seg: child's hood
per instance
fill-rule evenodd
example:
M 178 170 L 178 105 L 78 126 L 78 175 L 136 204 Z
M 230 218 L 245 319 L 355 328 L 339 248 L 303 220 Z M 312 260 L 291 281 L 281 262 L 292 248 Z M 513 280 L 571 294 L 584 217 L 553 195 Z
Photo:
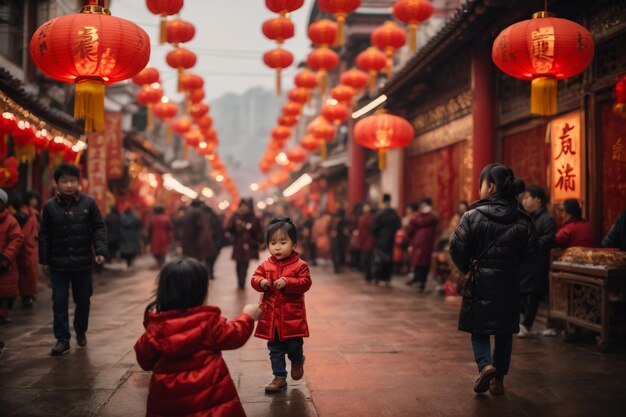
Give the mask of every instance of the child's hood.
M 145 322 L 146 332 L 150 337 L 155 349 L 170 357 L 183 357 L 191 355 L 202 346 L 209 348 L 211 343 L 210 336 L 211 330 L 221 317 L 221 312 L 219 308 L 212 306 L 199 306 L 180 311 L 174 310 L 159 313 L 153 312 L 146 313 Z

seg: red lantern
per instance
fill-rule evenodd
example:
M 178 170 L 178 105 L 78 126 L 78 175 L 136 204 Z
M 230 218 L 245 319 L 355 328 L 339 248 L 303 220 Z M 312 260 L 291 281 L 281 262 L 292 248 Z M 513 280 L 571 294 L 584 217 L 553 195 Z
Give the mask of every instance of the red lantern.
M 332 46 L 335 42 L 337 38 L 337 24 L 330 20 L 326 19 L 322 19 L 311 24 L 308 29 L 308 35 L 313 44 L 317 46 Z
M 191 128 L 193 123 L 191 118 L 187 116 L 182 116 L 177 119 L 171 122 L 170 125 L 173 131 L 180 135 L 184 135 L 185 133 L 189 132 Z
M 63 154 L 63 160 L 68 163 L 74 164 L 78 164 L 79 160 L 80 152 L 76 150 L 72 147 L 67 146 L 64 151 Z
M 151 67 L 146 67 L 135 75 L 132 79 L 133 83 L 141 86 L 145 85 L 149 85 L 154 83 L 158 83 L 160 79 L 159 71 L 155 68 Z
M 259 165 L 259 169 L 263 174 L 267 173 L 272 169 L 275 164 L 274 158 L 264 158 L 260 161 Z
M 300 8 L 303 4 L 305 0 L 266 0 L 266 4 L 267 8 L 271 10 L 272 12 L 277 13 L 283 16 L 288 13 L 292 12 Z
M 279 126 L 275 128 L 274 128 L 271 133 L 272 139 L 283 142 L 290 138 L 291 134 L 291 129 L 283 126 Z
M 292 127 L 296 125 L 298 120 L 297 117 L 284 115 L 282 115 L 277 119 L 277 123 L 279 126 Z
M 176 46 L 181 43 L 185 43 L 190 41 L 194 38 L 195 34 L 195 29 L 194 25 L 186 21 L 179 19 L 177 19 L 167 23 L 166 32 L 166 36 L 167 42 L 175 45 Z
M 52 167 L 61 163 L 63 159 L 63 157 L 66 147 L 65 143 L 60 139 L 55 138 L 48 143 L 49 162 Z
M 41 132 L 36 132 L 36 136 L 34 142 L 35 146 L 37 150 L 41 151 L 47 148 L 48 144 L 48 138 L 40 133 Z
M 347 14 L 351 13 L 357 9 L 361 5 L 361 0 L 319 0 L 318 2 L 319 8 L 323 11 L 333 14 L 338 22 L 338 27 L 337 44 L 342 46 L 344 35 L 344 27 Z
M 354 89 L 348 86 L 341 84 L 331 90 L 331 97 L 341 103 L 349 104 L 352 100 L 355 93 Z
M 394 17 L 408 25 L 409 31 L 409 47 L 412 52 L 415 52 L 417 48 L 416 41 L 416 34 L 418 25 L 432 16 L 433 11 L 433 7 L 429 1 L 425 0 L 397 0 L 394 5 L 392 10 Z
M 167 53 L 166 57 L 166 61 L 169 66 L 176 69 L 180 72 L 184 69 L 192 68 L 196 64 L 197 60 L 196 54 L 189 50 L 185 48 L 179 47 Z
M 147 107 L 147 130 L 150 131 L 152 130 L 154 125 L 153 120 L 153 105 L 160 102 L 160 101 L 163 96 L 163 90 L 160 88 L 155 88 L 145 85 L 137 94 L 136 98 L 139 103 Z
M 534 14 L 532 19 L 519 22 L 503 30 L 494 41 L 492 52 L 492 60 L 503 72 L 520 79 L 531 80 L 531 113 L 538 115 L 552 115 L 557 113 L 557 80 L 572 77 L 585 70 L 591 62 L 594 54 L 593 37 L 585 28 L 569 20 L 556 18 L 548 12 L 539 12 Z
M 320 146 L 320 140 L 312 135 L 310 133 L 300 140 L 300 146 L 310 152 L 314 152 L 318 150 Z
M 354 68 L 342 73 L 339 78 L 340 84 L 346 85 L 353 88 L 356 92 L 364 89 L 368 82 L 368 74 L 355 68 Z
M 154 115 L 161 120 L 167 122 L 176 116 L 178 112 L 178 106 L 174 103 L 167 101 L 163 101 L 163 97 L 162 100 L 154 105 L 152 110 Z M 172 129 L 169 123 L 167 123 L 166 134 L 166 141 L 168 145 L 171 144 Z
M 10 188 L 16 185 L 18 181 L 19 177 L 18 169 L 19 167 L 19 161 L 14 157 L 8 157 L 0 162 L 0 188 Z
M 321 47 L 309 52 L 307 59 L 307 65 L 311 68 L 317 70 L 320 78 L 320 89 L 321 95 L 325 95 L 326 88 L 327 76 L 328 72 L 336 68 L 339 63 L 339 55 L 327 47 Z
M 299 87 L 292 89 L 288 94 L 288 100 L 296 103 L 303 104 L 309 101 L 310 97 L 310 90 L 306 88 Z
M 190 114 L 194 119 L 198 119 L 204 116 L 209 112 L 210 108 L 207 104 L 202 103 L 198 103 L 193 105 L 190 110 Z
M 183 0 L 146 0 L 147 6 L 151 13 L 156 14 L 161 16 L 160 33 L 160 44 L 166 43 L 166 26 L 167 22 L 166 17 L 179 13 L 183 6 Z
M 262 26 L 262 31 L 265 36 L 269 39 L 276 41 L 280 45 L 287 39 L 294 37 L 294 25 L 292 21 L 288 18 L 280 16 L 276 18 L 270 19 L 264 22 Z
M 414 137 L 414 130 L 411 124 L 406 120 L 400 117 L 383 113 L 379 113 L 365 118 L 357 122 L 354 129 L 354 137 L 356 142 L 362 146 L 379 151 L 379 168 L 384 171 L 385 167 L 386 151 L 390 148 L 403 148 L 408 146 Z
M 189 73 L 184 73 L 179 76 L 180 89 L 187 92 L 193 90 L 202 89 L 204 85 L 204 81 L 203 78 L 197 75 Z
M 289 161 L 292 162 L 297 163 L 301 163 L 307 158 L 307 154 L 303 149 L 299 148 L 295 148 L 290 150 L 286 153 L 286 154 Z
M 206 114 L 196 119 L 196 123 L 202 130 L 206 130 L 210 129 L 213 125 L 213 120 L 210 116 Z
M 202 135 L 200 131 L 196 129 L 185 134 L 184 138 L 187 145 L 188 146 L 196 148 L 200 144 L 202 137 Z
M 294 82 L 297 87 L 311 89 L 316 88 L 318 84 L 318 79 L 317 75 L 313 72 L 306 69 L 299 72 L 294 78 Z
M 283 185 L 289 181 L 289 174 L 288 172 L 283 170 L 278 170 L 280 171 L 276 171 L 270 175 L 268 179 L 272 185 L 277 186 Z
M 349 111 L 347 107 L 339 102 L 335 104 L 328 104 L 324 105 L 321 109 L 321 113 L 324 118 L 329 122 L 335 125 L 339 125 L 347 120 L 349 115 Z
M 85 131 L 101 131 L 104 127 L 104 86 L 133 77 L 147 65 L 150 54 L 150 41 L 145 31 L 131 21 L 111 16 L 107 9 L 95 5 L 83 7 L 81 13 L 61 16 L 46 22 L 35 31 L 30 41 L 30 55 L 35 65 L 46 75 L 58 81 L 76 84 L 74 116 L 78 119 L 85 119 Z
M 33 129 L 28 122 L 19 121 L 16 125 L 12 133 L 15 154 L 17 158 L 21 163 L 25 163 L 33 159 L 36 153 L 35 142 L 36 135 Z
M 301 104 L 289 101 L 283 105 L 282 110 L 283 115 L 288 116 L 296 117 L 300 115 L 302 108 Z
M 205 98 L 205 94 L 203 89 L 198 89 L 192 91 L 188 93 L 188 99 L 189 99 L 191 103 L 196 104 L 200 102 Z
M 626 117 L 626 75 L 621 75 L 617 80 L 614 91 L 615 105 L 614 103 L 613 109 L 616 114 L 622 117 Z
M 15 128 L 17 127 L 17 123 L 14 115 L 8 112 L 4 112 L 0 117 L 0 159 L 4 158 L 8 152 L 8 135 L 12 133 Z
M 387 78 L 391 79 L 393 72 L 393 56 L 395 52 L 405 44 L 406 36 L 403 30 L 393 21 L 386 21 L 385 23 L 374 30 L 371 35 L 371 41 L 373 45 L 385 52 L 387 59 Z
M 281 71 L 286 68 L 290 66 L 293 62 L 293 56 L 290 52 L 283 49 L 278 48 L 265 53 L 263 58 L 264 62 L 267 66 L 276 70 L 276 87 L 277 95 L 281 95 Z
M 322 159 L 326 159 L 327 153 L 327 142 L 331 142 L 334 140 L 336 132 L 335 128 L 325 119 L 322 117 L 316 117 L 307 127 L 307 132 L 312 135 L 320 141 L 321 151 L 321 155 Z
M 359 54 L 356 59 L 357 67 L 369 74 L 369 82 L 370 92 L 372 92 L 375 86 L 376 82 L 377 73 L 386 67 L 387 63 L 386 55 L 378 49 L 374 47 L 370 47 Z

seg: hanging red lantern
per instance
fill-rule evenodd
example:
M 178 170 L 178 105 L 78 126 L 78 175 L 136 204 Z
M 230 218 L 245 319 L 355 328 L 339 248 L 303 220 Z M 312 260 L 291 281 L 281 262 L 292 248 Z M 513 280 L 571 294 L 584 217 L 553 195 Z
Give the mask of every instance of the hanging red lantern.
M 166 39 L 168 43 L 173 44 L 177 46 L 181 43 L 185 43 L 190 41 L 194 38 L 195 34 L 195 26 L 189 22 L 185 21 L 181 19 L 177 19 L 167 23 L 166 30 Z
M 19 161 L 14 157 L 8 157 L 0 162 L 0 188 L 4 188 L 6 189 L 11 188 L 17 184 L 19 178 L 19 174 L 18 170 L 19 166 Z
M 321 109 L 321 114 L 328 122 L 333 124 L 337 126 L 341 124 L 347 120 L 349 116 L 349 110 L 344 104 L 340 103 L 333 104 L 328 104 L 324 105 Z
M 337 38 L 337 23 L 327 19 L 322 19 L 311 24 L 308 28 L 308 35 L 313 44 L 317 46 L 332 46 L 335 42 Z
M 166 56 L 166 61 L 169 66 L 177 70 L 179 75 L 178 78 L 178 91 L 182 91 L 180 83 L 181 83 L 181 77 L 185 69 L 189 69 L 195 66 L 197 61 L 197 57 L 196 54 L 186 48 L 178 47 L 172 51 L 168 52 Z
M 300 140 L 300 146 L 310 152 L 314 152 L 318 150 L 320 146 L 320 140 L 314 136 L 310 134 L 309 134 L 305 136 Z
M 346 85 L 340 84 L 331 90 L 331 97 L 336 100 L 340 103 L 344 103 L 349 106 L 355 93 L 353 88 Z
M 193 104 L 196 104 L 200 102 L 205 98 L 205 94 L 203 89 L 198 89 L 192 91 L 188 93 L 188 97 L 189 101 Z
M 202 89 L 204 85 L 204 81 L 203 78 L 197 75 L 189 73 L 184 73 L 179 76 L 180 87 L 182 91 L 189 91 L 193 90 Z
M 588 30 L 576 23 L 565 19 L 555 18 L 553 14 L 544 11 L 533 14 L 533 18 L 512 25 L 502 31 L 494 41 L 492 52 L 493 62 L 504 72 L 513 77 L 531 81 L 531 113 L 544 116 L 557 114 L 557 80 L 572 77 L 584 71 L 590 64 L 594 54 L 594 39 Z
M 369 47 L 358 55 L 356 59 L 356 66 L 369 74 L 369 88 L 371 93 L 375 87 L 376 79 L 378 72 L 385 68 L 387 64 L 387 59 L 385 54 L 375 47 Z
M 391 79 L 393 72 L 393 56 L 398 49 L 405 45 L 406 37 L 405 32 L 393 21 L 386 21 L 385 23 L 374 30 L 371 35 L 371 41 L 374 46 L 385 52 L 387 60 L 387 78 Z
M 281 16 L 268 20 L 263 23 L 262 28 L 262 32 L 268 39 L 276 41 L 278 45 L 281 45 L 284 41 L 293 37 L 294 35 L 294 25 L 292 21 L 288 18 Z
M 301 163 L 306 159 L 308 155 L 307 154 L 303 149 L 299 148 L 296 148 L 289 150 L 286 154 L 289 161 L 292 162 L 297 163 Z
M 266 65 L 271 68 L 275 69 L 276 73 L 276 92 L 280 97 L 281 91 L 281 71 L 290 66 L 293 62 L 293 56 L 290 52 L 283 49 L 278 48 L 265 53 L 263 58 Z
M 17 159 L 22 163 L 26 163 L 34 158 L 36 153 L 35 142 L 36 135 L 33 129 L 28 122 L 20 121 L 16 125 L 12 133 L 15 154 Z
M 266 4 L 267 8 L 273 12 L 283 16 L 300 8 L 303 4 L 305 0 L 266 0 Z
M 339 55 L 327 47 L 320 47 L 310 52 L 307 57 L 307 64 L 309 67 L 318 71 L 320 83 L 320 92 L 322 96 L 325 95 L 328 72 L 336 68 L 339 63 Z
M 177 119 L 171 122 L 170 125 L 173 131 L 180 135 L 183 135 L 190 131 L 193 123 L 192 119 L 188 116 L 182 116 Z
M 292 127 L 296 125 L 298 120 L 297 117 L 284 115 L 282 115 L 278 117 L 277 122 L 278 125 L 288 127 Z
M 204 128 L 203 127 L 202 132 L 204 136 L 204 140 L 208 143 L 210 143 L 216 146 L 219 144 L 219 141 L 217 133 L 214 129 L 210 128 Z
M 206 114 L 196 119 L 196 123 L 202 130 L 206 130 L 210 129 L 213 125 L 213 119 L 208 115 Z
M 184 137 L 185 141 L 188 147 L 189 146 L 194 148 L 198 146 L 199 146 L 200 142 L 201 142 L 202 136 L 201 132 L 197 129 L 195 129 L 185 134 Z
M 614 113 L 622 117 L 626 117 L 626 75 L 622 75 L 618 77 L 615 87 L 614 94 L 615 102 L 613 107 Z
M 319 0 L 318 3 L 319 8 L 323 11 L 333 14 L 338 22 L 337 45 L 342 45 L 344 37 L 344 27 L 346 18 L 348 14 L 356 10 L 361 5 L 361 0 Z
M 283 142 L 290 138 L 292 133 L 290 128 L 289 128 L 282 126 L 278 126 L 273 129 L 271 133 L 272 139 L 276 140 L 277 141 L 283 141 Z
M 318 79 L 317 74 L 309 70 L 305 69 L 296 74 L 294 78 L 294 82 L 297 87 L 309 89 L 315 89 L 318 85 Z
M 346 85 L 353 88 L 355 92 L 363 89 L 368 83 L 369 77 L 366 73 L 355 68 L 349 70 L 342 73 L 339 78 L 340 84 Z
M 111 16 L 108 10 L 96 5 L 84 6 L 81 13 L 61 16 L 46 22 L 35 31 L 30 41 L 30 54 L 34 64 L 47 76 L 56 80 L 76 84 L 74 118 L 85 120 L 85 131 L 101 131 L 104 127 L 104 86 L 133 77 L 147 65 L 150 55 L 150 41 L 145 31 L 131 21 Z
M 155 83 L 159 83 L 160 77 L 159 71 L 155 68 L 151 67 L 146 67 L 135 75 L 132 79 L 133 83 L 134 83 L 140 86 L 149 85 Z
M 288 96 L 289 101 L 301 104 L 307 103 L 309 101 L 311 94 L 309 89 L 301 87 L 297 87 L 289 91 Z
M 267 173 L 274 167 L 275 163 L 274 158 L 264 158 L 260 161 L 259 165 L 259 169 L 262 173 L 266 174 Z
M 147 107 L 147 129 L 150 133 L 154 126 L 153 117 L 153 106 L 161 101 L 161 99 L 163 96 L 163 90 L 160 88 L 156 88 L 146 85 L 137 93 L 136 98 L 139 103 Z
M 198 119 L 208 114 L 210 108 L 207 104 L 201 103 L 197 103 L 199 104 L 194 104 L 190 109 L 190 114 L 194 119 Z
M 48 147 L 49 161 L 50 166 L 55 166 L 59 164 L 63 161 L 63 157 L 66 147 L 66 146 L 62 139 L 58 138 L 55 138 L 48 143 Z
M 282 106 L 282 111 L 283 115 L 288 116 L 296 117 L 299 116 L 302 110 L 302 105 L 294 102 L 289 101 Z
M 327 120 L 322 117 L 316 117 L 307 127 L 307 133 L 312 135 L 319 140 L 321 149 L 321 155 L 322 159 L 326 159 L 327 153 L 327 142 L 331 142 L 335 139 L 336 130 L 334 126 L 330 124 Z
M 12 133 L 17 126 L 17 122 L 14 115 L 8 112 L 4 112 L 0 117 L 0 145 L 1 149 L 0 154 L 0 160 L 4 157 L 8 151 L 8 135 Z
M 409 33 L 409 47 L 412 52 L 416 52 L 417 48 L 416 36 L 418 25 L 432 16 L 433 12 L 433 6 L 428 0 L 396 0 L 392 10 L 394 17 L 408 25 Z
M 355 126 L 354 131 L 354 137 L 356 142 L 362 146 L 379 151 L 379 168 L 383 171 L 385 168 L 386 153 L 388 148 L 403 148 L 408 146 L 414 137 L 414 130 L 411 124 L 406 120 L 400 117 L 384 113 L 378 113 L 358 121 Z
M 75 164 L 79 164 L 80 152 L 73 147 L 67 146 L 64 151 L 63 154 L 63 160 L 68 163 Z
M 49 142 L 47 136 L 43 135 L 39 130 L 37 133 L 36 131 L 36 136 L 34 142 L 35 146 L 38 151 L 41 151 L 47 148 Z
M 170 102 L 164 96 L 160 101 L 153 106 L 153 114 L 158 118 L 166 123 L 166 142 L 169 146 L 171 144 L 172 134 L 172 130 L 169 121 L 177 115 L 178 111 L 178 106 L 174 103 Z
M 160 45 L 166 42 L 167 17 L 179 13 L 183 6 L 183 0 L 146 0 L 147 7 L 151 13 L 161 16 L 160 31 Z
M 274 172 L 268 177 L 268 179 L 272 185 L 277 186 L 283 185 L 289 181 L 290 176 L 288 172 L 283 170 L 279 170 Z

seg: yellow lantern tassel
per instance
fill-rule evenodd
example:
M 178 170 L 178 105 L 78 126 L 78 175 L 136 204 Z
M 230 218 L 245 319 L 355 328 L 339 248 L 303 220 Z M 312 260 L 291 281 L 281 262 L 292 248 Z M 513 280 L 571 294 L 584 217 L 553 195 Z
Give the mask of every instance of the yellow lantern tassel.
M 328 74 L 326 70 L 320 70 L 319 73 L 320 96 L 321 97 L 325 96 L 327 85 L 327 78 Z
M 172 129 L 169 123 L 167 123 L 166 134 L 166 144 L 169 146 L 171 146 L 173 133 Z
M 325 140 L 321 138 L 320 143 L 320 155 L 323 160 L 326 160 L 327 158 L 327 144 Z
M 160 27 L 160 31 L 159 42 L 161 45 L 166 43 L 167 39 L 167 19 L 166 15 L 161 15 Z
M 191 109 L 192 103 L 191 105 L 191 100 L 190 95 L 191 97 L 191 93 L 189 90 L 186 94 L 186 98 L 184 103 L 185 113 L 189 114 Z
M 153 107 L 152 103 L 148 103 L 147 106 L 147 129 L 148 133 L 152 132 L 154 128 L 154 122 Z
M 182 92 L 181 76 L 183 73 L 184 68 L 180 67 L 176 70 L 178 70 L 177 90 L 178 92 Z
M 280 97 L 281 95 L 281 69 L 276 69 L 276 88 L 277 96 Z
M 343 45 L 344 41 L 345 33 L 345 26 L 346 14 L 344 13 L 336 13 L 335 16 L 338 23 L 338 27 L 335 45 L 333 46 L 339 46 Z
M 376 84 L 377 72 L 377 71 L 372 70 L 370 71 L 369 72 L 369 77 L 368 90 L 370 95 L 372 95 L 374 92 Z
M 79 162 L 83 152 L 82 150 L 78 152 L 77 153 L 77 154 L 75 158 L 74 163 L 75 165 L 79 165 Z
M 182 160 L 187 160 L 188 154 L 188 147 L 185 139 L 183 139 L 182 150 Z
M 386 69 L 387 75 L 387 80 L 391 79 L 393 75 L 393 50 L 388 50 L 386 51 L 387 59 L 387 65 Z
M 414 53 L 415 52 L 417 51 L 417 33 L 418 23 L 411 23 L 408 25 L 409 33 L 409 47 L 410 51 Z
M 104 104 L 105 88 L 103 80 L 85 79 L 76 82 L 74 115 L 75 119 L 84 119 L 84 128 L 85 132 L 100 131 L 104 130 Z
M 531 85 L 531 114 L 546 116 L 557 114 L 557 79 L 550 77 L 540 77 L 532 80 Z
M 380 171 L 381 171 L 385 170 L 386 166 L 386 161 L 387 149 L 385 148 L 381 148 L 378 153 L 379 159 L 379 167 Z

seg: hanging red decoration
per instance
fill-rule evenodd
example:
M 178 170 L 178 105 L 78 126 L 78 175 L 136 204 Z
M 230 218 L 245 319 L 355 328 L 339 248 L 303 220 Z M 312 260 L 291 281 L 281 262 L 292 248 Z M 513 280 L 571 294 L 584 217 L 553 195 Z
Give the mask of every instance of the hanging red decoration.
M 188 93 L 188 97 L 190 101 L 192 104 L 196 104 L 200 102 L 205 98 L 205 94 L 203 89 L 198 89 L 192 91 Z
M 202 136 L 201 132 L 197 129 L 189 132 L 184 135 L 184 138 L 187 145 L 194 148 L 199 146 L 200 142 L 201 142 Z
M 210 110 L 210 108 L 207 104 L 201 103 L 197 103 L 199 104 L 194 104 L 190 109 L 190 114 L 194 119 L 198 119 L 206 115 L 207 115 Z
M 267 8 L 273 12 L 283 16 L 300 8 L 303 4 L 305 0 L 266 0 L 266 4 Z
M 409 48 L 414 53 L 417 49 L 417 45 L 416 36 L 418 25 L 432 16 L 433 12 L 433 5 L 427 0 L 396 0 L 392 10 L 394 17 L 408 25 L 409 33 Z
M 322 96 L 325 94 L 327 81 L 328 72 L 336 68 L 339 63 L 339 55 L 327 47 L 320 47 L 310 52 L 307 57 L 307 64 L 309 67 L 318 71 L 320 86 L 320 92 Z
M 210 129 L 213 125 L 213 119 L 208 115 L 206 114 L 196 119 L 196 123 L 201 130 L 206 130 Z
M 293 62 L 293 56 L 290 52 L 283 49 L 278 48 L 265 53 L 263 58 L 266 65 L 276 71 L 276 92 L 279 97 L 281 93 L 281 71 L 290 66 Z
M 310 152 L 314 152 L 318 150 L 320 146 L 320 140 L 312 135 L 308 134 L 302 138 L 300 142 L 300 146 Z
M 74 164 L 78 165 L 80 157 L 80 152 L 73 147 L 71 147 L 67 146 L 64 151 L 63 154 L 63 160 L 68 163 Z
M 186 133 L 190 131 L 193 123 L 192 119 L 188 116 L 182 116 L 175 120 L 170 123 L 172 130 L 176 133 L 180 135 L 184 135 Z
M 356 66 L 369 74 L 369 85 L 370 93 L 372 93 L 375 87 L 377 74 L 387 66 L 387 56 L 378 49 L 374 47 L 369 47 L 358 55 L 356 59 Z
M 322 19 L 311 24 L 308 28 L 308 35 L 313 44 L 317 46 L 331 46 L 336 42 L 338 28 L 337 27 L 337 23 L 327 19 Z
M 63 161 L 63 157 L 65 150 L 67 147 L 62 139 L 55 138 L 48 143 L 49 165 L 54 166 L 59 165 Z
M 310 99 L 311 93 L 309 89 L 301 87 L 297 87 L 289 91 L 288 96 L 289 101 L 301 104 L 307 103 Z
M 25 163 L 33 159 L 36 153 L 35 142 L 36 135 L 32 127 L 28 122 L 20 121 L 16 125 L 12 133 L 14 149 L 16 157 L 21 163 Z
M 330 124 L 327 120 L 322 117 L 316 117 L 307 127 L 307 132 L 319 140 L 321 149 L 321 155 L 322 159 L 326 159 L 327 153 L 327 142 L 331 142 L 335 139 L 336 130 L 334 126 Z
M 308 155 L 307 154 L 303 149 L 299 148 L 296 148 L 289 150 L 286 154 L 289 161 L 292 162 L 297 163 L 301 163 L 306 159 Z
M 318 79 L 317 74 L 309 70 L 305 69 L 296 74 L 294 78 L 294 82 L 296 86 L 302 88 L 313 89 L 318 86 Z
M 147 7 L 151 13 L 161 16 L 160 31 L 160 44 L 166 43 L 167 16 L 170 16 L 179 13 L 183 6 L 183 0 L 146 0 Z
M 104 86 L 133 77 L 147 65 L 150 55 L 150 40 L 145 31 L 131 21 L 111 16 L 108 10 L 96 5 L 84 6 L 81 13 L 61 16 L 46 22 L 35 31 L 30 42 L 30 54 L 34 64 L 47 76 L 56 80 L 76 84 L 74 118 L 85 120 L 85 131 L 102 130 L 104 126 Z
M 166 99 L 162 98 L 160 102 L 156 103 L 153 107 L 153 113 L 156 117 L 165 122 L 167 126 L 166 131 L 166 142 L 169 146 L 171 144 L 172 134 L 172 130 L 169 121 L 177 115 L 178 111 L 178 106 L 174 103 L 170 102 Z
M 356 142 L 362 146 L 379 151 L 379 168 L 384 171 L 385 167 L 386 153 L 388 148 L 403 148 L 408 146 L 414 137 L 414 130 L 411 124 L 406 120 L 400 117 L 384 113 L 378 113 L 359 120 L 354 127 L 354 137 Z
M 150 133 L 154 126 L 153 117 L 153 106 L 161 101 L 161 99 L 163 96 L 163 90 L 160 88 L 156 88 L 146 85 L 137 93 L 136 98 L 139 103 L 147 107 L 147 129 Z
M 288 128 L 283 126 L 279 126 L 274 128 L 271 132 L 272 139 L 276 140 L 277 141 L 283 141 L 283 142 L 290 138 L 292 133 L 290 128 Z
M 34 142 L 35 146 L 38 151 L 41 151 L 47 148 L 49 142 L 47 137 L 39 132 L 40 131 L 36 132 L 36 136 Z
M 355 93 L 355 90 L 351 87 L 344 85 L 340 84 L 331 90 L 331 97 L 336 100 L 340 103 L 344 103 L 349 106 Z
M 368 83 L 369 77 L 366 73 L 355 68 L 349 70 L 342 73 L 339 78 L 340 84 L 346 85 L 353 88 L 355 92 L 363 89 Z
M 343 45 L 345 20 L 348 14 L 356 10 L 361 5 L 361 0 L 319 0 L 318 5 L 321 10 L 330 13 L 334 15 L 338 23 L 338 31 L 336 45 Z
M 0 160 L 5 156 L 8 149 L 7 142 L 8 144 L 8 135 L 11 134 L 16 127 L 17 126 L 17 122 L 14 115 L 8 112 L 4 112 L 0 117 L 0 149 L 3 149 L 0 153 Z
M 19 166 L 19 161 L 14 157 L 8 157 L 0 162 L 0 188 L 6 189 L 11 188 L 17 184 L 19 178 L 19 174 L 18 170 Z
M 296 117 L 300 115 L 302 109 L 302 105 L 294 102 L 289 101 L 283 105 L 282 110 L 283 115 L 288 116 Z
M 321 115 L 330 123 L 336 125 L 340 125 L 348 119 L 349 115 L 349 110 L 344 104 L 340 103 L 334 104 L 328 104 L 324 105 L 321 109 Z
M 618 77 L 615 87 L 614 94 L 615 102 L 613 107 L 614 113 L 622 117 L 626 117 L 626 75 L 622 75 Z
M 288 127 L 292 127 L 296 125 L 298 120 L 297 117 L 284 115 L 282 115 L 278 117 L 277 122 L 278 125 Z
M 184 73 L 179 76 L 180 87 L 182 91 L 189 91 L 193 90 L 202 89 L 204 85 L 204 81 L 203 78 L 197 75 L 189 73 Z
M 166 30 L 166 37 L 167 43 L 173 44 L 177 46 L 181 43 L 185 43 L 190 41 L 194 38 L 195 34 L 195 26 L 189 22 L 185 21 L 181 19 L 177 19 L 167 23 Z
M 181 83 L 181 77 L 184 70 L 189 69 L 195 66 L 197 61 L 197 57 L 196 54 L 186 48 L 178 47 L 172 51 L 168 52 L 166 56 L 166 61 L 169 66 L 177 70 L 179 75 L 178 78 L 178 91 L 182 91 L 180 83 Z
M 405 32 L 393 21 L 386 21 L 385 23 L 374 30 L 371 35 L 371 41 L 374 46 L 385 52 L 387 60 L 387 78 L 391 79 L 393 72 L 393 56 L 398 49 L 405 45 L 406 37 Z
M 516 23 L 503 30 L 494 41 L 492 52 L 493 62 L 504 72 L 513 77 L 531 81 L 531 113 L 544 116 L 557 114 L 557 80 L 572 77 L 584 71 L 590 64 L 594 54 L 594 46 L 593 37 L 587 29 L 572 21 L 556 18 L 550 12 L 539 12 L 534 14 L 532 19 Z
M 263 23 L 262 28 L 262 32 L 268 39 L 273 40 L 280 46 L 284 41 L 293 37 L 294 35 L 294 25 L 292 21 L 288 18 L 281 16 L 268 20 Z
M 160 77 L 159 71 L 155 68 L 151 67 L 146 67 L 135 75 L 132 79 L 133 83 L 141 86 L 145 85 L 149 85 L 155 83 L 159 83 Z

